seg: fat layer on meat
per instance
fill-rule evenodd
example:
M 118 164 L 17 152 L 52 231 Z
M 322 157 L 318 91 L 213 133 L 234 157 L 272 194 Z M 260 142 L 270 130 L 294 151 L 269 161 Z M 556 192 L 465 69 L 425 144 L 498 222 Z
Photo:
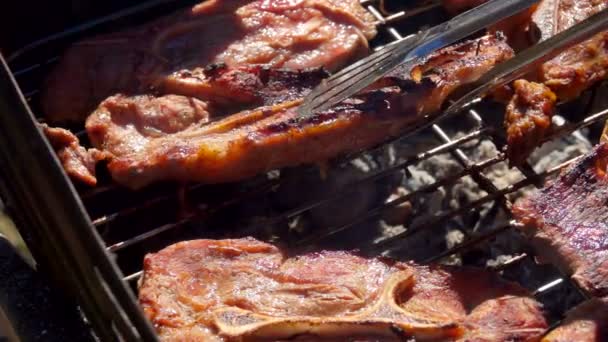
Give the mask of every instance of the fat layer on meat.
M 541 260 L 557 265 L 566 274 L 571 275 L 581 288 L 592 295 L 600 297 L 608 295 L 608 181 L 606 166 L 608 161 L 608 144 L 604 143 L 600 145 L 570 168 L 557 179 L 535 194 L 517 202 L 513 209 L 514 216 L 524 225 L 523 232 L 529 236 Z
M 151 136 L 137 127 L 146 127 L 146 118 L 136 117 L 124 110 L 133 99 L 124 96 L 112 97 L 102 103 L 87 121 L 86 128 L 93 146 L 113 154 L 108 166 L 114 180 L 131 188 L 138 188 L 157 181 L 165 180 L 216 183 L 241 180 L 272 169 L 329 160 L 341 154 L 369 148 L 399 133 L 424 115 L 439 110 L 444 101 L 454 90 L 475 80 L 498 63 L 511 57 L 513 53 L 501 36 L 491 35 L 444 49 L 429 57 L 427 61 L 411 70 L 399 68 L 378 82 L 375 87 L 324 112 L 320 112 L 306 118 L 299 118 L 295 110 L 308 89 L 301 84 L 314 84 L 313 80 L 320 81 L 320 77 L 308 77 L 305 72 L 298 72 L 293 78 L 285 77 L 290 82 L 278 82 L 274 88 L 285 88 L 280 97 L 281 101 L 270 101 L 270 105 L 228 116 L 204 125 L 195 124 L 183 130 Z M 231 78 L 235 87 L 239 88 L 239 78 Z M 276 98 L 265 94 L 261 98 Z M 294 92 L 294 84 L 300 85 Z M 308 79 L 307 83 L 298 78 Z
M 306 334 L 311 341 L 331 338 L 335 341 L 350 340 L 397 341 L 409 338 L 429 340 L 472 341 L 537 341 L 547 328 L 539 306 L 521 287 L 500 279 L 492 273 L 474 269 L 416 265 L 375 258 L 364 258 L 345 252 L 319 252 L 287 258 L 277 247 L 252 239 L 231 240 L 197 240 L 178 243 L 144 258 L 144 273 L 139 288 L 139 299 L 145 313 L 155 326 L 163 341 L 203 340 L 207 341 L 280 340 Z
M 41 99 L 44 113 L 51 122 L 82 121 L 106 97 L 120 93 L 135 94 L 165 94 L 163 87 L 173 74 L 220 62 L 230 65 L 259 64 L 296 70 L 323 66 L 333 71 L 367 52 L 367 40 L 376 34 L 373 16 L 361 7 L 358 0 L 208 0 L 185 10 L 138 27 L 121 32 L 103 35 L 77 42 L 65 54 L 47 79 Z

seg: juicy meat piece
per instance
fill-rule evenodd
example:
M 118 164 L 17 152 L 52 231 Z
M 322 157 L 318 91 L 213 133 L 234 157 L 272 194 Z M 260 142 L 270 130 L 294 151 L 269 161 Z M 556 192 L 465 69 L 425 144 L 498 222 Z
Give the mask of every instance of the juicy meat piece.
M 507 155 L 512 165 L 518 165 L 524 162 L 530 154 L 543 140 L 551 126 L 551 119 L 555 112 L 556 96 L 544 85 L 523 80 L 514 81 L 513 87 L 515 94 L 509 103 L 506 109 L 505 120 L 505 124 L 507 135 Z
M 97 182 L 95 175 L 95 166 L 97 162 L 109 158 L 112 154 L 95 149 L 86 149 L 80 145 L 79 140 L 75 135 L 66 129 L 58 128 L 51 128 L 44 124 L 42 129 L 55 151 L 66 172 L 71 178 L 76 179 L 88 185 L 94 186 Z
M 513 214 L 524 226 L 523 230 L 530 238 L 540 258 L 557 266 L 566 274 L 571 275 L 580 287 L 592 295 L 600 297 L 608 295 L 608 179 L 606 167 L 608 159 L 608 144 L 601 144 L 557 179 L 534 195 L 517 202 L 513 209 Z
M 297 116 L 296 108 L 300 101 L 298 92 L 286 91 L 283 99 L 288 101 L 229 116 L 206 125 L 194 125 L 175 133 L 156 136 L 142 136 L 137 131 L 134 143 L 132 134 L 124 134 L 134 129 L 130 114 L 123 111 L 122 101 L 130 102 L 129 97 L 109 98 L 88 118 L 86 128 L 94 146 L 112 153 L 113 157 L 108 166 L 113 178 L 118 182 L 132 188 L 138 188 L 159 180 L 194 181 L 212 183 L 235 181 L 277 168 L 329 160 L 341 154 L 371 147 L 397 134 L 422 115 L 439 110 L 446 97 L 459 87 L 477 79 L 496 64 L 511 57 L 513 52 L 500 36 L 485 36 L 441 51 L 431 56 L 425 64 L 415 67 L 410 77 L 409 71 L 399 69 L 379 82 L 376 88 L 346 101 L 330 110 L 302 119 Z M 132 145 L 137 148 L 123 148 Z
M 434 266 L 427 267 L 375 258 L 366 259 L 346 252 L 320 252 L 288 258 L 276 247 L 253 239 L 232 240 L 196 240 L 178 243 L 145 257 L 143 277 L 139 287 L 139 299 L 145 313 L 155 326 L 163 341 L 201 340 L 208 341 L 278 340 L 305 334 L 313 341 L 331 337 L 335 341 L 364 336 L 371 341 L 399 341 L 405 338 L 464 341 L 537 341 L 547 328 L 539 306 L 522 288 L 485 271 Z
M 564 321 L 555 329 L 542 339 L 542 342 L 570 342 L 574 341 L 589 342 L 603 342 L 607 341 L 608 335 L 608 299 L 592 299 L 583 303 L 570 311 Z
M 567 101 L 579 96 L 582 92 L 594 84 L 606 78 L 608 66 L 608 32 L 602 32 L 590 39 L 569 49 L 541 66 L 538 79 L 551 88 L 561 101 Z M 539 29 L 543 40 L 570 27 L 596 13 L 608 7 L 608 0 L 543 0 L 533 16 L 533 21 Z
M 223 62 L 229 65 L 257 64 L 294 69 L 301 69 L 323 66 L 331 70 L 336 69 L 368 51 L 367 40 L 375 36 L 374 17 L 361 7 L 358 0 L 209 0 L 182 11 L 136 28 L 117 33 L 102 35 L 76 43 L 69 49 L 48 78 L 42 97 L 42 105 L 47 118 L 53 122 L 82 121 L 104 98 L 118 93 L 141 94 L 162 91 L 163 84 L 173 73 L 205 66 L 212 63 Z
M 111 117 L 106 111 L 98 110 L 96 118 L 100 120 L 111 120 L 114 124 L 114 133 L 125 138 L 119 141 L 113 140 L 108 140 L 96 145 L 101 149 L 116 154 L 144 153 L 149 139 L 158 139 L 174 133 L 200 128 L 209 121 L 209 115 L 206 103 L 196 99 L 175 95 L 168 95 L 161 97 L 154 97 L 147 95 L 128 97 L 121 95 L 116 95 L 104 101 L 101 107 L 112 113 Z

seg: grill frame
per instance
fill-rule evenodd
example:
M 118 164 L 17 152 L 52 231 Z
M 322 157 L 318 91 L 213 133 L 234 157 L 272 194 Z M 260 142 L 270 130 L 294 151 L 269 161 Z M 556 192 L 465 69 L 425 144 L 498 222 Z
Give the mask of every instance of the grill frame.
M 31 153 L 26 155 L 7 148 L 0 148 L 0 190 L 1 194 L 42 268 L 52 275 L 64 275 L 67 267 L 70 271 L 67 277 L 55 276 L 56 280 L 65 284 L 68 289 L 77 296 L 85 314 L 100 337 L 132 340 L 156 338 L 152 328 L 141 312 L 127 283 L 139 279 L 140 271 L 125 275 L 115 260 L 114 253 L 159 234 L 200 218 L 201 213 L 147 231 L 130 239 L 108 244 L 99 232 L 102 227 L 130 213 L 153 205 L 158 201 L 175 199 L 181 195 L 161 191 L 161 196 L 140 204 L 141 207 L 127 208 L 112 214 L 91 218 L 83 202 L 116 190 L 112 185 L 88 190 L 77 189 L 66 176 L 49 144 L 36 127 L 36 119 L 26 99 L 36 95 L 36 91 L 24 91 L 24 96 L 15 78 L 23 78 L 36 69 L 42 70 L 54 62 L 56 58 L 45 59 L 34 64 L 28 63 L 41 51 L 48 50 L 52 47 L 65 46 L 74 39 L 104 30 L 115 22 L 134 16 L 145 16 L 147 11 L 173 2 L 169 0 L 152 0 L 37 41 L 11 54 L 7 60 L 16 71 L 12 73 L 5 62 L 0 69 L 0 110 L 13 115 L 0 115 L 0 142 L 5 146 L 29 146 Z M 463 167 L 462 175 L 453 176 L 454 180 L 470 175 L 488 195 L 460 209 L 441 213 L 418 225 L 397 238 L 406 238 L 414 231 L 426 228 L 491 201 L 497 202 L 508 211 L 511 205 L 507 195 L 525 186 L 542 184 L 544 180 L 575 160 L 574 159 L 537 175 L 528 163 L 519 168 L 525 179 L 504 189 L 499 189 L 483 172 L 488 167 L 505 160 L 503 155 L 474 163 L 461 148 L 466 142 L 479 138 L 490 139 L 499 150 L 504 146 L 503 136 L 485 123 L 474 108 L 465 114 L 480 125 L 478 129 L 458 138 L 450 137 L 438 122 L 429 130 L 441 143 L 434 148 L 412 156 L 405 161 L 364 179 L 361 183 L 380 178 L 438 154 L 449 152 Z M 377 18 L 380 30 L 392 40 L 404 38 L 392 24 L 437 7 L 437 2 L 430 1 L 407 12 L 390 13 L 384 10 L 384 0 L 362 0 L 362 4 Z M 480 235 L 424 261 L 432 262 L 475 246 L 513 228 L 517 223 L 511 223 Z M 207 209 L 202 215 L 207 215 L 257 194 L 274 189 L 280 180 L 275 179 Z M 586 119 L 563 127 L 555 132 L 548 140 L 563 136 L 581 128 L 608 118 L 608 110 L 589 115 Z M 345 191 L 299 206 L 269 220 L 280 222 L 293 217 L 322 204 L 345 195 Z M 388 206 L 399 204 L 420 192 L 431 190 L 452 181 L 450 177 L 369 211 L 369 215 L 377 215 Z M 535 294 L 541 294 L 570 280 L 560 277 L 538 288 Z M 496 269 L 512 267 L 528 256 L 524 254 L 509 260 Z M 312 246 L 315 240 L 306 240 L 295 244 L 294 248 Z M 367 252 L 375 252 L 398 239 L 393 238 Z M 260 227 L 250 227 L 240 232 L 246 235 Z M 22 170 L 34 168 L 40 171 L 24 174 Z M 190 187 L 189 192 L 200 188 L 201 184 Z M 349 229 L 350 224 L 334 231 Z M 21 180 L 17 182 L 1 181 L 14 179 Z M 194 1 L 177 1 L 190 4 Z M 81 139 L 85 133 L 79 131 Z M 25 214 L 28 209 L 33 215 Z

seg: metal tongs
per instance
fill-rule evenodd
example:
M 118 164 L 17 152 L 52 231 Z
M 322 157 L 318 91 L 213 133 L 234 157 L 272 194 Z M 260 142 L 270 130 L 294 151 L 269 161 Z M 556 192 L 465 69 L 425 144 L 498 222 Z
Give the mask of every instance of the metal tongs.
M 492 0 L 460 15 L 447 22 L 415 35 L 409 36 L 398 42 L 388 46 L 333 75 L 316 88 L 305 98 L 303 104 L 297 109 L 301 118 L 327 109 L 362 90 L 398 66 L 403 64 L 410 68 L 423 61 L 429 54 L 458 41 L 503 19 L 518 13 L 538 2 L 538 0 Z M 472 85 L 473 90 L 468 93 L 455 102 L 445 111 L 430 116 L 411 127 L 410 131 L 425 127 L 444 117 L 458 112 L 464 109 L 487 91 L 512 81 L 524 75 L 538 65 L 555 56 L 568 47 L 579 43 L 608 28 L 608 9 L 596 14 L 576 25 L 520 53 L 515 57 L 498 65 Z

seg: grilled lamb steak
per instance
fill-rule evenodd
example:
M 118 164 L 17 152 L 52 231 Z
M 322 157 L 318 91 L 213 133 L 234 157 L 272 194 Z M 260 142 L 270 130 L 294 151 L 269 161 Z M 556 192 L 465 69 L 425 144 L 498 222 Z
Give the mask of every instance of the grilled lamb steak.
M 523 232 L 529 236 L 539 255 L 543 260 L 558 266 L 564 273 L 571 275 L 581 288 L 593 296 L 602 297 L 608 295 L 608 181 L 606 165 L 608 161 L 608 144 L 604 143 L 597 147 L 557 179 L 531 197 L 518 201 L 512 210 L 515 217 L 524 224 Z
M 356 337 L 360 341 L 399 341 L 405 338 L 460 341 L 537 341 L 548 328 L 538 305 L 525 290 L 513 283 L 509 283 L 486 271 L 436 266 L 421 266 L 384 259 L 359 257 L 347 252 L 320 252 L 288 258 L 275 246 L 249 238 L 233 240 L 197 240 L 178 243 L 145 257 L 144 272 L 139 288 L 139 299 L 145 313 L 155 326 L 163 341 L 201 340 L 208 341 L 279 340 L 305 335 L 313 341 L 331 337 L 336 342 Z
M 43 110 L 51 122 L 82 122 L 99 103 L 109 96 L 121 93 L 136 95 L 143 94 L 165 94 L 163 87 L 173 74 L 219 62 L 231 65 L 257 64 L 294 69 L 302 69 L 322 66 L 333 70 L 366 53 L 368 49 L 367 40 L 376 34 L 373 16 L 361 7 L 358 0 L 294 0 L 278 1 L 256 0 L 208 0 L 196 5 L 191 8 L 138 27 L 117 33 L 103 35 L 78 42 L 69 49 L 48 78 L 42 97 Z
M 145 120 L 130 114 L 123 103 L 133 101 L 127 97 L 113 97 L 103 102 L 87 121 L 86 127 L 93 146 L 113 154 L 108 166 L 114 180 L 131 188 L 138 188 L 157 181 L 167 180 L 215 183 L 240 180 L 276 168 L 326 161 L 341 154 L 371 147 L 397 134 L 423 115 L 439 110 L 445 99 L 457 88 L 475 80 L 498 63 L 512 56 L 513 52 L 500 36 L 491 35 L 441 50 L 411 71 L 398 69 L 377 83 L 374 88 L 328 110 L 304 119 L 298 117 L 295 110 L 307 88 L 299 87 L 294 92 L 294 79 L 283 77 L 274 87 L 282 85 L 287 90 L 281 93 L 283 102 L 270 101 L 271 105 L 229 116 L 205 125 L 194 124 L 182 130 L 151 135 L 138 128 L 147 126 Z M 238 88 L 240 79 L 236 77 L 234 86 Z M 162 117 L 162 112 L 150 116 Z M 263 95 L 262 99 L 275 97 Z
M 560 326 L 552 331 L 542 339 L 542 342 L 571 342 L 575 341 L 588 342 L 604 342 L 608 341 L 608 299 L 592 299 L 583 303 L 570 311 Z

